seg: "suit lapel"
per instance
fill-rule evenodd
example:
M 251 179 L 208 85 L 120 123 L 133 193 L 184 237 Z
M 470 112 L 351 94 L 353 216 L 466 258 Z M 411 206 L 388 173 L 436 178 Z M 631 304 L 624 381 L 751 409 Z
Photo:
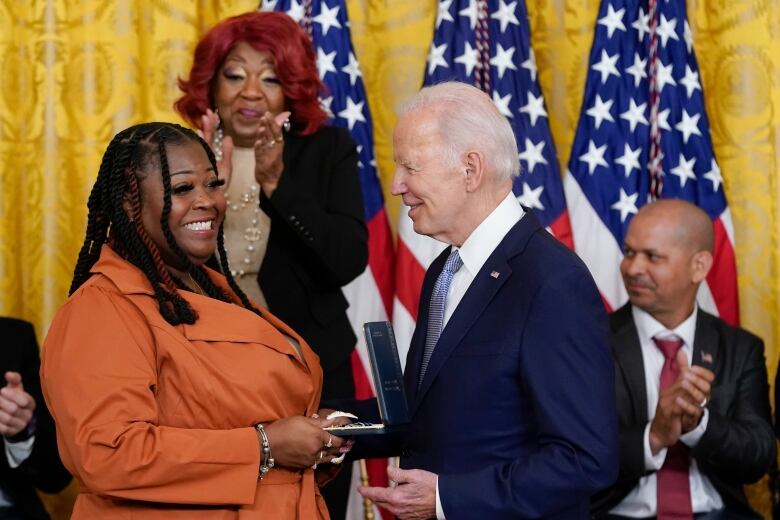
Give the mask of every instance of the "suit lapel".
M 648 419 L 648 406 L 644 364 L 637 330 L 633 320 L 630 303 L 617 311 L 615 318 L 617 325 L 613 340 L 613 349 L 616 363 L 622 374 L 625 385 L 634 408 L 634 420 L 638 423 L 645 423 Z
M 477 274 L 447 323 L 434 350 L 421 385 L 414 398 L 411 413 L 415 411 L 451 354 L 461 342 L 466 334 L 478 320 L 490 302 L 513 273 L 508 260 L 521 253 L 533 233 L 540 229 L 540 224 L 531 211 L 527 211 L 521 220 L 513 226 Z M 418 350 L 422 351 L 425 340 L 425 331 L 427 327 L 427 307 L 430 302 L 431 283 L 425 298 L 420 300 L 426 306 L 424 323 L 418 320 L 416 335 Z M 437 265 L 437 277 L 450 250 L 446 250 L 437 260 L 441 260 L 441 265 Z M 415 372 L 416 377 L 411 383 L 415 388 L 419 371 L 420 355 Z M 493 271 L 501 273 L 499 277 L 490 276 Z
M 718 335 L 713 326 L 714 322 L 712 316 L 699 309 L 696 322 L 692 360 L 692 365 L 698 365 L 707 368 L 718 376 L 714 366 L 719 365 L 720 357 Z

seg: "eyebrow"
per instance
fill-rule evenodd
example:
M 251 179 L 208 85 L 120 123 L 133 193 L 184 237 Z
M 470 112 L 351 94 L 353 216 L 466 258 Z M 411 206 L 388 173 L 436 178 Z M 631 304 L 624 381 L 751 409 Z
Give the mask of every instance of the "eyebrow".
M 169 173 L 170 177 L 177 176 L 175 175 L 194 174 L 194 170 L 186 169 L 184 170 L 180 170 L 175 172 L 171 172 Z M 215 172 L 215 169 L 211 166 L 210 166 L 205 170 L 208 172 Z

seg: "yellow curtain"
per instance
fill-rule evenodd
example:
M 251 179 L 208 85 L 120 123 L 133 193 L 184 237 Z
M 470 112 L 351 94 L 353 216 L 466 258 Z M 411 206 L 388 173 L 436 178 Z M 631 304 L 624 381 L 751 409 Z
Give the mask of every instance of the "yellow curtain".
M 86 215 L 85 202 L 105 146 L 116 131 L 144 120 L 178 120 L 170 107 L 177 94 L 175 78 L 188 70 L 192 48 L 202 31 L 223 17 L 257 8 L 258 0 L 142 0 L 115 2 L 62 0 L 36 0 L 29 2 L 0 2 L 0 186 L 0 314 L 32 320 L 41 336 L 67 293 L 75 258 L 82 241 Z M 688 6 L 717 157 L 720 163 L 736 231 L 742 325 L 765 338 L 770 376 L 774 376 L 780 348 L 780 128 L 780 5 L 775 1 L 736 2 L 689 0 Z M 397 221 L 398 201 L 388 194 L 393 169 L 390 143 L 397 105 L 419 87 L 437 8 L 435 0 L 347 0 L 354 40 L 366 84 L 375 127 L 376 152 L 392 222 Z M 527 0 L 540 77 L 561 165 L 565 167 L 579 112 L 598 0 Z M 766 508 L 764 486 L 754 488 L 753 501 Z M 66 517 L 67 506 L 58 506 L 60 519 Z

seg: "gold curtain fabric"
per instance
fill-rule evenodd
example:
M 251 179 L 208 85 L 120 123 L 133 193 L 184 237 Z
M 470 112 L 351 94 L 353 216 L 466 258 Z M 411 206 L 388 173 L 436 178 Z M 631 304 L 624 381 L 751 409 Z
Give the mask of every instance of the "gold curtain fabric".
M 67 293 L 75 259 L 83 238 L 86 215 L 85 203 L 105 146 L 116 131 L 145 120 L 179 120 L 171 106 L 178 93 L 174 80 L 188 70 L 192 48 L 201 32 L 221 18 L 256 8 L 257 0 L 143 0 L 110 2 L 66 0 L 0 1 L 0 292 L 0 314 L 32 320 L 41 336 Z M 780 3 L 776 0 L 688 0 L 688 8 L 714 142 L 735 227 L 742 325 L 765 338 L 769 374 L 774 377 L 780 346 Z M 377 157 L 392 223 L 397 219 L 398 201 L 388 193 L 393 171 L 391 142 L 396 106 L 419 87 L 431 37 L 437 4 L 436 0 L 347 0 L 353 36 L 373 115 Z M 526 0 L 541 82 L 561 165 L 565 169 L 579 112 L 598 4 L 598 0 Z M 764 485 L 754 488 L 752 501 L 766 509 Z

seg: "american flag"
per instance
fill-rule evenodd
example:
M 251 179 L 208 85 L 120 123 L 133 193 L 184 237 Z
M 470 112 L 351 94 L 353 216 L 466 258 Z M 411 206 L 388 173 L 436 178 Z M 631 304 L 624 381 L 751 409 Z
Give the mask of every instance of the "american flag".
M 642 205 L 655 198 L 685 199 L 703 208 L 713 220 L 715 231 L 715 261 L 706 283 L 700 286 L 698 301 L 703 308 L 734 324 L 738 322 L 738 308 L 733 225 L 724 193 L 723 180 L 713 152 L 700 77 L 684 0 L 602 0 L 597 20 L 581 114 L 564 183 L 574 236 L 575 249 L 592 271 L 607 306 L 614 310 L 628 300 L 619 272 L 624 237 L 630 220 Z
M 285 12 L 309 31 L 316 54 L 320 77 L 329 90 L 322 102 L 332 116 L 330 124 L 348 129 L 358 146 L 359 160 L 359 171 L 369 236 L 369 263 L 365 272 L 342 290 L 350 304 L 348 315 L 359 341 L 352 356 L 357 398 L 368 398 L 375 395 L 369 377 L 369 361 L 363 337 L 362 326 L 364 322 L 389 320 L 391 313 L 394 269 L 393 264 L 394 256 L 391 232 L 385 209 L 381 186 L 378 178 L 374 152 L 372 123 L 360 69 L 351 41 L 345 0 L 265 0 L 260 10 Z M 367 460 L 370 485 L 387 486 L 386 459 Z M 363 503 L 353 484 L 347 516 L 355 519 L 364 518 Z M 353 471 L 353 482 L 359 479 L 360 471 L 357 462 Z M 379 518 L 377 509 L 374 518 Z
M 473 84 L 488 94 L 513 127 L 517 141 L 522 173 L 515 181 L 513 191 L 522 204 L 534 211 L 544 225 L 563 242 L 572 247 L 570 226 L 556 154 L 549 128 L 545 105 L 538 81 L 538 73 L 533 50 L 530 44 L 530 29 L 524 0 L 439 0 L 434 36 L 427 62 L 424 81 L 426 85 L 448 80 L 459 80 Z M 417 314 L 420 289 L 424 273 L 431 262 L 444 247 L 440 242 L 415 234 L 410 220 L 403 211 L 399 223 L 394 321 L 398 344 L 408 349 Z

